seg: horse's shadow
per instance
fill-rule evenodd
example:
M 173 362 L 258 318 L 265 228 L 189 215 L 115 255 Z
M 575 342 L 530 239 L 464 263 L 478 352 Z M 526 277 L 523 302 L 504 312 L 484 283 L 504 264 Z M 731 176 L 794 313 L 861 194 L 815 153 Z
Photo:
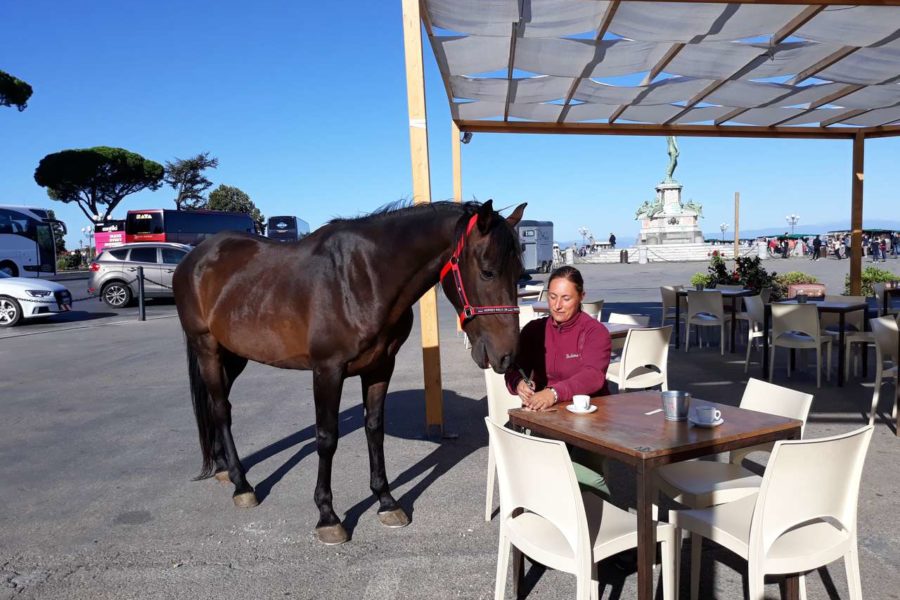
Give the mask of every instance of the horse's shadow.
M 467 433 L 463 438 L 439 441 L 428 455 L 392 479 L 391 486 L 393 490 L 424 475 L 413 487 L 403 493 L 397 500 L 412 518 L 415 502 L 426 489 L 471 453 L 487 445 L 487 434 L 483 426 L 478 427 L 486 413 L 486 405 L 482 401 L 457 395 L 455 392 L 444 390 L 444 405 L 446 420 Z M 248 472 L 256 465 L 295 446 L 302 446 L 281 465 L 254 487 L 258 501 L 263 502 L 283 477 L 308 456 L 316 453 L 315 423 L 300 430 L 244 457 L 241 461 Z M 424 396 L 423 390 L 405 390 L 388 394 L 386 399 L 385 420 L 386 443 L 389 438 L 425 441 Z M 341 437 L 364 427 L 364 412 L 361 403 L 339 412 L 339 429 Z M 343 522 L 344 526 L 351 535 L 361 516 L 377 503 L 373 495 L 347 509 Z

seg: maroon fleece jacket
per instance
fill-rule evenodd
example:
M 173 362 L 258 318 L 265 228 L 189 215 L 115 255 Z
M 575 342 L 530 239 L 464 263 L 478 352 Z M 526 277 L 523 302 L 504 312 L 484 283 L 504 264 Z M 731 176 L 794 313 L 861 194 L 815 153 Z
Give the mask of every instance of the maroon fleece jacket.
M 610 362 L 611 338 L 606 327 L 589 315 L 581 312 L 564 324 L 558 324 L 551 318 L 544 318 L 531 321 L 521 330 L 516 363 L 505 375 L 507 386 L 510 392 L 515 394 L 517 385 L 522 379 L 520 368 L 534 381 L 537 390 L 553 387 L 560 401 L 570 401 L 575 394 L 587 394 L 593 396 L 608 395 L 606 372 Z

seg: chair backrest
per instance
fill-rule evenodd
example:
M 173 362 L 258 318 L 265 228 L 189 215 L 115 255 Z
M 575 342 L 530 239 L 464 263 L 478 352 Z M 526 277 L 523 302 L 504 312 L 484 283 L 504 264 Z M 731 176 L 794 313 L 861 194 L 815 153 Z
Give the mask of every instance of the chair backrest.
M 583 312 L 599 320 L 604 304 L 604 300 L 597 300 L 599 301 L 582 302 L 581 307 Z
M 538 301 L 544 302 L 548 301 L 548 291 L 546 288 L 542 288 L 544 289 L 541 289 L 538 295 Z
M 495 453 L 500 494 L 500 518 L 502 524 L 511 517 L 515 510 L 521 508 L 531 512 L 545 519 L 558 529 L 568 542 L 577 560 L 583 559 L 585 553 L 590 551 L 585 509 L 578 484 L 567 449 L 563 442 L 519 434 L 486 419 L 491 445 Z
M 761 329 L 764 322 L 765 299 L 763 299 L 761 294 L 758 295 L 750 296 L 744 298 L 745 305 L 748 313 L 752 321 L 759 324 Z
M 519 305 L 519 323 L 520 331 L 528 323 L 532 320 L 536 319 L 537 317 L 536 313 L 533 306 L 528 304 Z
M 858 495 L 863 465 L 874 426 L 870 425 L 849 433 L 819 439 L 776 442 L 765 471 L 751 521 L 750 536 L 750 555 L 762 558 L 778 537 L 793 528 L 826 520 L 838 523 L 850 537 L 855 536 Z M 817 548 L 805 548 L 806 553 L 814 554 Z
M 673 329 L 672 324 L 663 327 L 640 329 L 632 329 L 628 331 L 623 349 L 620 370 L 622 381 L 626 381 L 631 373 L 642 367 L 654 367 L 661 372 L 666 372 L 670 337 Z
M 494 370 L 489 368 L 484 370 L 487 397 L 488 411 L 488 418 L 493 422 L 501 426 L 506 424 L 508 420 L 508 410 L 521 407 L 521 400 L 518 396 L 509 393 L 506 386 L 504 375 L 496 373 Z
M 739 408 L 795 419 L 801 421 L 801 436 L 803 433 L 814 396 L 754 378 L 750 378 L 747 382 Z M 732 451 L 729 458 L 730 463 L 740 464 L 746 456 L 754 452 L 771 452 L 775 443 L 769 442 L 762 444 Z
M 663 309 L 673 308 L 676 306 L 677 292 L 684 287 L 680 285 L 660 286 Z
M 858 331 L 863 331 L 864 327 L 865 311 L 854 311 L 845 314 L 845 325 L 854 327 Z M 842 302 L 865 303 L 867 300 L 865 296 L 825 295 L 823 301 Z M 820 318 L 821 328 L 831 327 L 835 328 L 839 327 L 840 320 L 838 313 L 821 313 Z
M 759 294 L 764 304 L 765 303 L 769 303 L 771 297 L 772 289 L 771 287 L 766 286 L 761 288 Z
M 650 315 L 630 314 L 614 313 L 610 313 L 608 320 L 609 323 L 613 323 L 633 325 L 641 327 L 649 327 Z
M 814 303 L 800 304 L 785 304 L 773 303 L 771 307 L 772 313 L 772 337 L 773 341 L 781 334 L 791 331 L 803 333 L 818 340 L 820 336 L 820 326 L 817 307 Z
M 870 323 L 878 351 L 882 361 L 889 360 L 897 366 L 897 360 L 898 344 L 900 344 L 900 328 L 898 328 L 898 320 L 891 316 L 885 316 L 874 319 L 870 319 Z M 881 364 L 877 364 L 876 368 L 883 368 Z
M 720 319 L 724 319 L 724 311 L 721 292 L 717 290 L 710 290 L 702 291 L 688 290 L 688 319 L 700 313 L 704 313 L 714 315 Z

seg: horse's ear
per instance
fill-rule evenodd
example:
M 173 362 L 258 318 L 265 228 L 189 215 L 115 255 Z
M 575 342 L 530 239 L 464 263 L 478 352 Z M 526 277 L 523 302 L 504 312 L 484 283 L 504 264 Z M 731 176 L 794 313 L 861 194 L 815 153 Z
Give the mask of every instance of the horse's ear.
M 494 211 L 493 212 L 492 199 L 489 199 L 479 207 L 478 212 L 477 226 L 481 234 L 486 234 L 490 226 Z
M 512 227 L 516 227 L 521 220 L 524 213 L 524 210 L 528 203 L 522 203 L 514 209 L 514 210 L 506 220 Z

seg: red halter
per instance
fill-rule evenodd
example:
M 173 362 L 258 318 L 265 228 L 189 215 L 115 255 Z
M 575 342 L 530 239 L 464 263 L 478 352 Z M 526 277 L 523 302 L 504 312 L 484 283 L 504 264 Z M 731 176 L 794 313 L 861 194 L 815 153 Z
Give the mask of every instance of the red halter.
M 448 273 L 452 272 L 458 296 L 463 305 L 459 316 L 461 326 L 476 316 L 482 315 L 505 314 L 516 314 L 520 312 L 518 306 L 472 306 L 469 302 L 464 287 L 458 264 L 460 256 L 465 245 L 465 241 L 477 222 L 478 215 L 474 214 L 469 221 L 464 235 L 460 237 L 456 248 L 448 261 L 443 267 L 440 274 L 441 283 Z

